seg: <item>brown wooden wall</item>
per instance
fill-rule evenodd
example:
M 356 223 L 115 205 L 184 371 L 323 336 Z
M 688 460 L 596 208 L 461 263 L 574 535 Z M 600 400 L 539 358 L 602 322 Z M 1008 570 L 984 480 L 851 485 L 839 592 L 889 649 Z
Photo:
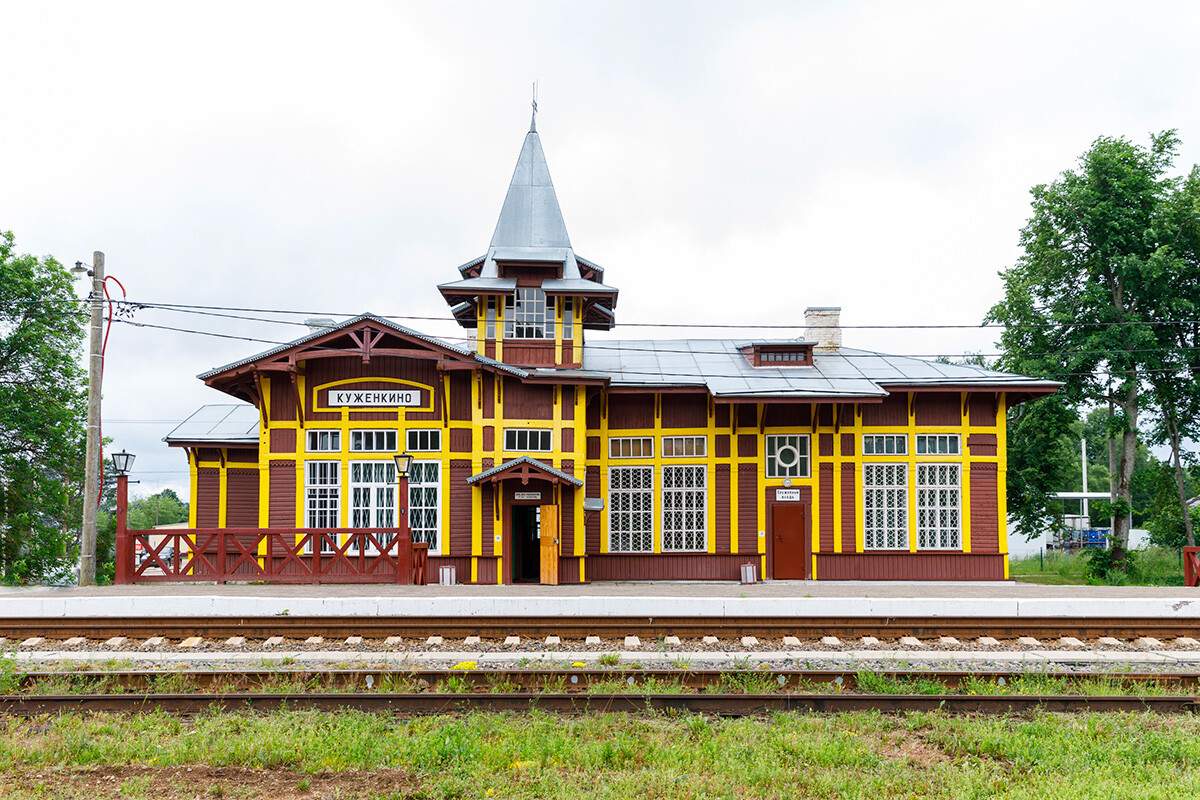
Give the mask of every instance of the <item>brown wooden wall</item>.
M 546 385 L 528 385 L 515 380 L 505 380 L 503 394 L 503 412 L 505 419 L 553 420 L 554 400 L 554 387 Z
M 449 517 L 447 521 L 447 543 L 449 547 L 446 555 L 470 555 L 472 534 L 472 494 L 474 487 L 465 483 L 471 474 L 471 461 L 466 459 L 451 459 L 447 484 L 450 493 L 449 504 Z
M 949 553 L 893 553 L 829 554 L 817 554 L 817 580 L 1002 580 L 1004 576 L 1004 556 Z
M 276 460 L 269 463 L 269 486 L 268 527 L 294 528 L 297 524 L 296 493 L 296 462 L 292 460 Z
M 226 527 L 235 528 L 257 528 L 259 523 L 259 473 L 257 468 L 249 469 L 240 469 L 230 468 L 227 473 L 227 494 Z
M 606 513 L 602 511 L 585 512 L 585 552 L 589 554 L 600 552 L 601 524 L 601 514 Z M 585 484 L 585 497 L 601 498 L 601 468 L 597 465 L 590 465 L 586 467 Z
M 618 394 L 609 395 L 608 422 L 610 430 L 654 428 L 654 396 L 650 394 Z
M 715 540 L 715 549 L 717 554 L 727 554 L 731 552 L 731 487 L 730 464 L 718 464 L 715 468 L 714 484 L 715 500 L 715 518 L 714 522 Z
M 842 552 L 853 553 L 856 547 L 856 510 L 857 478 L 854 463 L 842 463 L 841 492 Z
M 908 399 L 904 392 L 899 394 L 886 396 L 881 403 L 865 403 L 861 405 L 862 422 L 863 426 L 902 426 L 908 424 Z
M 829 553 L 834 552 L 834 538 L 835 534 L 834 519 L 834 465 L 830 463 L 821 463 L 819 467 L 818 488 L 819 510 L 819 551 Z
M 997 465 L 992 463 L 976 463 L 971 465 L 970 483 L 971 547 L 973 553 L 999 553 L 998 473 Z
M 201 528 L 215 528 L 219 526 L 220 484 L 220 469 L 213 467 L 202 467 L 197 470 L 197 507 L 196 512 L 197 526 Z
M 287 429 L 275 429 L 270 431 L 270 449 L 272 453 L 283 454 L 295 454 L 297 450 L 297 431 L 293 428 Z
M 749 562 L 757 563 L 757 556 L 747 555 L 678 554 L 646 555 L 624 554 L 610 555 L 588 555 L 585 566 L 588 581 L 621 580 L 736 580 L 740 578 L 740 565 Z
M 758 464 L 740 464 L 738 470 L 738 552 L 753 553 L 758 549 L 757 533 L 758 529 Z
M 915 408 L 914 412 L 915 422 L 918 426 L 961 425 L 961 408 L 959 394 L 955 392 L 917 392 L 915 396 Z
M 708 394 L 690 394 L 682 393 L 676 394 L 664 395 L 662 403 L 662 428 L 701 428 L 707 426 L 708 420 Z

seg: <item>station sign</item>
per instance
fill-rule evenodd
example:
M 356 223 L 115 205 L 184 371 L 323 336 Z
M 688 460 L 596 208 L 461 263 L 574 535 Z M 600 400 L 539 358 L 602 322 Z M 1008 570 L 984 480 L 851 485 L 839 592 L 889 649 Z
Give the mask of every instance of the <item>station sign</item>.
M 328 394 L 328 405 L 346 407 L 412 407 L 421 405 L 421 390 L 330 390 Z
M 541 500 L 541 492 L 514 492 L 514 500 Z
M 776 501 L 783 502 L 799 502 L 801 499 L 801 494 L 799 489 L 776 489 L 775 494 Z

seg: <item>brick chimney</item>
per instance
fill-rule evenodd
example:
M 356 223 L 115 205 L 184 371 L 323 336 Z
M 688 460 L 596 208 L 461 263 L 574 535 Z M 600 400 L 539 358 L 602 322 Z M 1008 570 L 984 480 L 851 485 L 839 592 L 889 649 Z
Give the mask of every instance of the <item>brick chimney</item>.
M 841 345 L 840 307 L 810 307 L 805 310 L 805 320 L 807 328 L 805 332 L 805 340 L 816 342 L 813 352 L 817 354 L 839 352 Z

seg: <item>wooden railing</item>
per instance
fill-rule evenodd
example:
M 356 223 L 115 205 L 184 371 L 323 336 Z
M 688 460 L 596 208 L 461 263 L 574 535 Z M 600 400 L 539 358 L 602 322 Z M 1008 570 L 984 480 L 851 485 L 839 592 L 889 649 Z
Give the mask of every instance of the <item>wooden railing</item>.
M 196 529 L 117 530 L 115 583 L 122 584 L 166 582 L 259 582 L 301 584 L 342 583 L 387 583 L 424 585 L 427 580 L 427 544 L 412 543 L 407 529 L 394 528 L 374 529 L 295 529 L 220 528 Z
M 1193 587 L 1200 586 L 1200 547 L 1183 547 L 1184 576 L 1184 584 L 1188 587 Z

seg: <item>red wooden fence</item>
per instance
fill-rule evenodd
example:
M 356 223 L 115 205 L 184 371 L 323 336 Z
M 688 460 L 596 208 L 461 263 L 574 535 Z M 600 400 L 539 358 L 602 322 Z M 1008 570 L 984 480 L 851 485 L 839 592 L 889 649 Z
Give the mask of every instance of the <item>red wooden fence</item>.
M 1192 587 L 1200 586 L 1200 547 L 1183 547 L 1184 574 L 1184 580 L 1185 586 Z
M 412 543 L 407 529 L 394 528 L 370 529 L 340 528 L 312 529 L 205 528 L 191 529 L 122 530 L 117 531 L 115 582 L 119 584 L 169 582 L 260 582 L 302 584 L 339 583 L 389 583 L 425 585 L 427 578 L 427 544 Z M 145 554 L 138 559 L 139 548 Z

